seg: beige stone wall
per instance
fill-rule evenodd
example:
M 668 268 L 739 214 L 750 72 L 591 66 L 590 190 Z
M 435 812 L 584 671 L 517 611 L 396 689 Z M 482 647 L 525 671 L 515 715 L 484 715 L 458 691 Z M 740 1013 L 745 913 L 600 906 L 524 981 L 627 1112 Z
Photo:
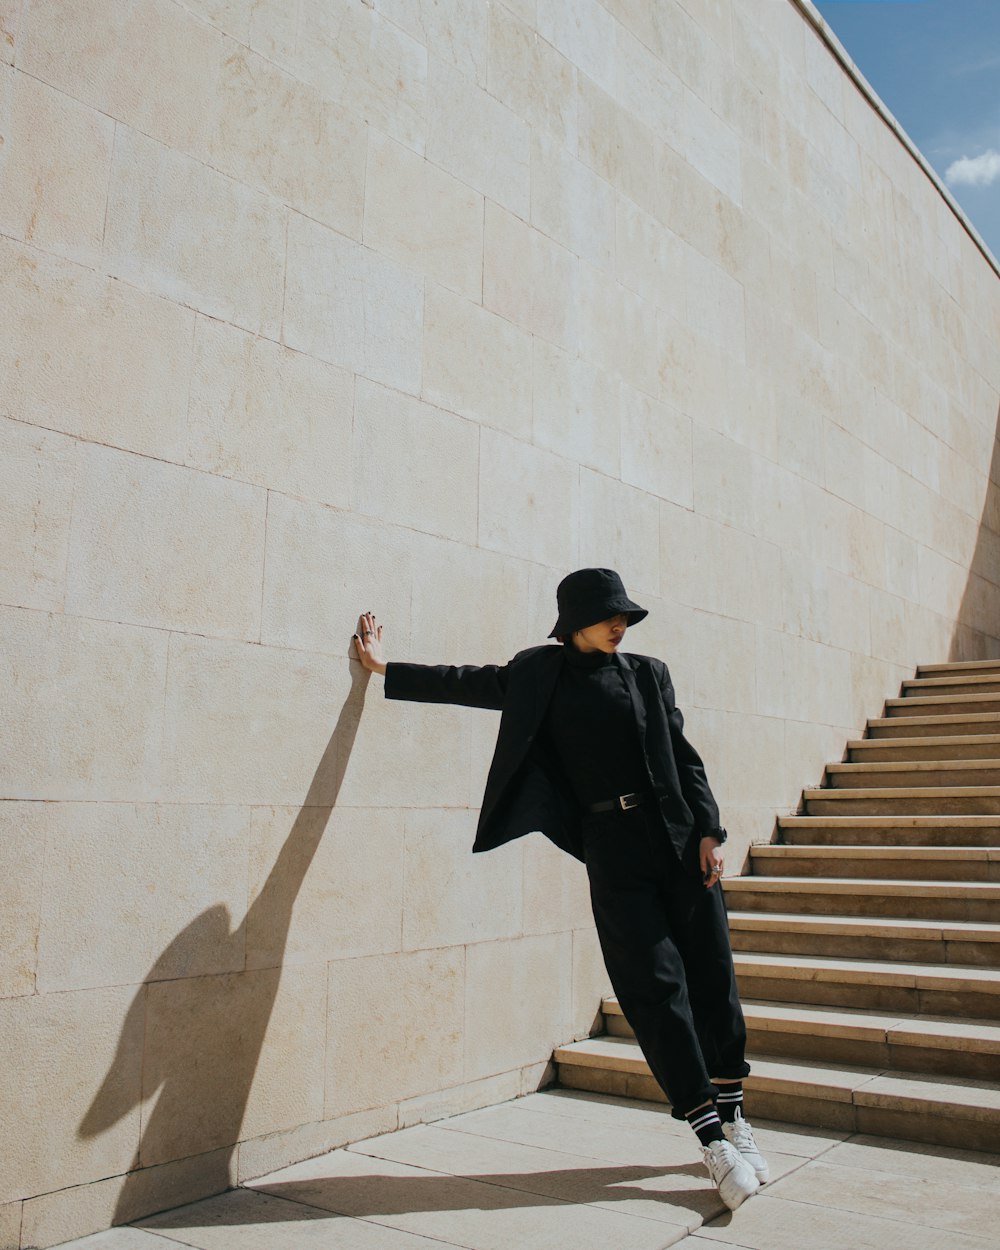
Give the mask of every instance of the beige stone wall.
M 918 662 L 998 653 L 999 469 L 992 468 L 1000 387 L 998 275 L 930 178 L 790 0 L 0 0 L 0 609 L 4 685 L 0 823 L 0 1245 L 49 1245 L 353 1138 L 519 1093 L 544 1081 L 551 1046 L 590 1029 L 604 984 L 580 867 L 536 837 L 483 857 L 468 854 L 497 719 L 486 712 L 389 704 L 348 655 L 358 611 L 380 613 L 394 657 L 459 662 L 499 661 L 549 632 L 556 580 L 579 564 L 613 564 L 651 613 L 633 646 L 666 658 L 731 827 L 733 866 Z

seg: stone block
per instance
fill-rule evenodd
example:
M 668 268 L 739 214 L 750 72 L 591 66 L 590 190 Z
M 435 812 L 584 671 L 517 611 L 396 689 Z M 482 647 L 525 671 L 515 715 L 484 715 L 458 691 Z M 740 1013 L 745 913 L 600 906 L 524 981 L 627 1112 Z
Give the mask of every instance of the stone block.
M 491 93 L 531 125 L 534 138 L 545 132 L 570 151 L 575 150 L 577 134 L 576 67 L 553 46 L 537 34 L 534 0 L 530 0 L 532 12 L 518 13 L 514 5 L 494 5 L 490 6 L 488 88 Z M 535 179 L 534 169 L 531 176 L 533 198 Z
M 520 1096 L 522 1092 L 522 1071 L 516 1070 L 406 1100 L 399 1106 L 399 1125 L 401 1129 L 480 1109 L 509 1101 Z
M 781 604 L 772 591 L 780 576 L 780 551 L 772 544 L 666 502 L 661 502 L 661 574 L 663 589 L 674 599 L 693 607 L 750 622 L 780 627 L 782 619 Z M 686 556 L 692 550 L 711 551 L 711 556 L 695 568 Z M 710 579 L 704 575 L 704 568 L 716 570 Z M 688 546 L 689 541 L 699 543 L 697 547 Z
M 707 260 L 693 249 L 687 249 L 684 259 L 684 278 L 686 285 L 686 320 L 691 330 L 700 338 L 723 349 L 730 360 L 742 361 L 746 359 L 746 337 L 743 287 L 719 265 Z
M 455 946 L 518 936 L 522 929 L 522 885 L 523 839 L 487 854 L 471 854 L 478 812 L 463 810 L 431 809 L 405 813 L 405 881 L 402 904 L 402 943 L 405 950 Z
M 376 9 L 435 55 L 446 61 L 481 86 L 486 86 L 488 33 L 490 13 L 482 6 L 464 4 L 458 0 L 417 0 L 416 4 L 403 0 L 377 0 Z
M 126 1171 L 137 1152 L 140 1125 L 141 1015 L 128 1014 L 133 987 L 117 987 L 83 993 L 29 995 L 0 1001 L 0 1044 L 5 1055 L 18 1057 L 17 1065 L 5 1064 L 0 1080 L 0 1154 L 6 1162 L 0 1178 L 0 1204 L 69 1186 L 82 1184 Z
M 0 890 L 0 999 L 35 993 L 38 933 L 39 929 L 46 837 L 46 820 L 49 805 L 8 801 L 0 807 Z
M 531 225 L 572 253 L 597 266 L 609 266 L 616 251 L 615 222 L 615 196 L 612 188 L 554 138 L 540 132 L 533 135 L 531 154 Z
M 194 154 L 201 148 L 216 116 L 218 70 L 234 46 L 218 31 L 181 6 L 158 0 L 57 0 L 53 3 L 27 5 L 24 12 L 23 46 L 18 59 L 20 69 L 88 106 L 178 150 Z M 95 41 L 95 30 L 103 34 Z
M 320 90 L 322 94 L 353 111 L 369 124 L 419 152 L 424 150 L 428 128 L 428 49 L 398 25 L 382 16 L 381 5 L 360 4 L 353 0 L 304 0 L 298 11 L 298 36 L 291 66 L 294 73 Z
M 615 273 L 619 281 L 655 306 L 663 309 L 683 324 L 687 322 L 687 256 L 690 246 L 670 229 L 624 196 L 618 195 L 615 204 Z
M 322 964 L 329 960 L 394 951 L 400 946 L 400 916 L 403 905 L 404 857 L 403 814 L 394 810 L 317 807 L 256 807 L 251 811 L 250 900 L 245 922 L 247 967 L 272 968 Z
M 359 116 L 331 100 L 321 84 L 305 83 L 245 46 L 227 44 L 226 54 L 218 68 L 215 92 L 217 108 L 214 121 L 196 155 L 235 179 L 352 238 L 361 238 L 365 193 L 367 129 Z
M 809 557 L 793 551 L 783 551 L 781 555 L 780 590 L 784 626 L 787 632 L 827 644 L 834 643 L 831 631 L 832 618 L 831 595 L 828 571 L 825 566 L 817 564 Z
M 446 409 L 520 437 L 527 437 L 531 430 L 532 335 L 486 309 L 429 282 L 425 293 L 422 397 Z
M 618 570 L 631 594 L 659 594 L 661 570 L 659 501 L 648 493 L 589 469 L 580 469 L 580 502 L 579 559 L 584 566 L 609 567 Z
M 384 700 L 381 679 L 374 680 L 355 738 L 341 749 L 342 788 L 338 797 L 342 806 L 415 808 L 426 807 L 465 807 L 469 805 L 470 741 L 476 721 L 485 718 L 495 724 L 495 713 L 474 709 Z
M 478 301 L 482 294 L 484 197 L 403 145 L 371 129 L 365 193 L 364 237 L 365 244 L 456 292 Z
M 833 570 L 826 570 L 826 577 L 830 610 L 829 634 L 832 645 L 863 655 L 870 654 L 870 622 L 869 589 L 864 583 Z
M 536 561 L 555 569 L 576 567 L 578 550 L 577 522 L 579 503 L 578 469 L 572 463 L 541 449 L 527 445 L 496 431 L 482 429 L 480 449 L 479 543 L 485 548 Z
M 428 133 L 426 155 L 434 163 L 523 219 L 529 216 L 530 130 L 525 120 L 445 62 L 432 56 L 428 71 Z
M 323 1095 L 328 1009 L 326 964 L 322 961 L 308 966 L 292 967 L 261 973 L 264 985 L 271 986 L 270 977 L 280 977 L 256 1066 L 247 1065 L 252 1077 L 239 1137 L 259 1137 L 323 1119 Z M 250 988 L 249 993 L 251 1019 L 258 1006 L 260 990 Z M 228 1070 L 228 1059 L 232 1052 L 219 1048 L 224 1072 Z
M 421 368 L 422 284 L 419 278 L 395 262 L 300 215 L 292 214 L 289 219 L 287 272 L 282 340 L 293 348 L 408 393 L 418 394 Z
M 48 855 L 44 896 L 41 901 L 36 982 L 41 993 L 161 980 L 241 969 L 245 958 L 246 869 L 250 824 L 245 810 L 218 805 L 199 807 L 143 804 L 61 803 L 23 805 L 27 817 L 40 826 Z
M 615 79 L 615 59 L 617 24 L 607 9 L 596 0 L 584 0 L 580 3 L 570 3 L 565 0 L 539 7 L 537 17 L 537 33 L 557 49 L 586 76 L 607 90 L 612 90 Z
M 6 797 L 31 799 L 136 800 L 152 797 L 159 783 L 162 701 L 166 678 L 168 635 L 162 632 L 19 609 L 0 609 L 0 626 L 7 669 L 5 676 L 6 747 L 0 766 L 0 785 Z
M 541 835 L 533 834 L 523 840 L 523 931 L 525 935 L 557 933 L 581 928 L 591 922 L 589 887 L 585 866 Z
M 4 1204 L 0 1208 L 0 1247 L 4 1250 L 19 1250 L 21 1243 L 20 1239 L 22 1224 L 22 1203 L 18 1201 Z
M 686 712 L 690 708 L 728 709 L 740 712 L 753 712 L 756 706 L 755 680 L 757 675 L 755 630 L 753 624 L 672 603 L 667 608 L 665 624 L 661 627 L 668 635 L 665 645 L 652 651 L 670 664 L 679 706 Z M 667 584 L 666 591 L 672 595 L 674 590 Z
M 300 1125 L 292 1129 L 241 1142 L 238 1150 L 239 1170 L 238 1179 L 240 1184 L 263 1175 L 273 1170 L 328 1153 L 350 1143 L 395 1130 L 398 1125 L 398 1111 L 395 1103 L 390 1106 L 347 1116 Z
M 574 255 L 512 214 L 488 201 L 486 205 L 483 269 L 483 304 L 494 312 L 535 335 L 572 352 L 578 343 L 577 310 L 579 302 L 578 265 Z
M 8 240 L 0 238 L 0 278 L 5 294 L 8 326 L 0 341 L 0 369 L 5 379 L 5 413 L 16 420 L 173 460 L 183 459 L 193 316 L 190 311 L 78 266 Z M 51 343 L 73 343 L 73 351 L 61 354 L 59 368 L 53 368 Z
M 219 321 L 197 317 L 188 416 L 187 464 L 205 471 L 339 507 L 349 505 L 351 476 L 350 447 L 354 391 L 353 380 L 349 373 Z
M 19 0 L 0 0 L 0 62 L 13 65 L 20 15 L 20 5 Z
M 259 638 L 266 496 L 259 488 L 94 444 L 79 446 L 66 601 L 67 609 L 82 615 L 156 627 L 251 639 Z
M 625 404 L 631 400 L 641 404 L 644 399 L 633 392 L 627 396 L 620 380 L 611 373 L 587 360 L 565 352 L 542 339 L 533 339 L 532 395 L 533 405 L 533 442 L 570 460 L 614 476 L 620 472 L 622 458 L 632 455 L 633 448 L 621 435 L 621 426 L 630 416 Z
M 298 28 L 298 8 L 291 9 L 281 0 L 250 0 L 247 4 L 247 17 L 249 32 L 247 38 L 250 47 L 269 59 L 291 70 L 295 69 L 295 57 Z M 207 0 L 211 4 L 215 0 Z
M 257 6 L 257 0 L 185 0 L 185 8 L 201 17 L 205 21 L 242 43 L 248 43 L 250 38 L 252 12 Z M 261 0 L 260 7 L 266 10 L 269 6 L 269 0 Z
M 156 1164 L 235 1144 L 242 1135 L 254 1136 L 322 1118 L 322 1097 L 326 991 L 324 966 L 262 970 L 158 982 L 147 987 L 143 1071 L 143 1098 L 155 1098 L 155 1108 L 144 1117 L 141 1148 L 143 1164 Z
M 579 157 L 597 174 L 648 212 L 657 213 L 662 193 L 658 169 L 662 144 L 649 127 L 588 77 L 580 76 L 577 81 L 579 124 Z
M 410 605 L 413 553 L 422 536 L 315 503 L 305 502 L 274 493 L 269 498 L 266 560 L 262 613 L 262 638 L 265 643 L 356 659 L 356 651 L 351 638 L 361 613 L 372 610 L 385 627 L 384 641 L 389 658 L 410 658 Z
M 113 120 L 55 90 L 27 74 L 12 70 L 0 72 L 0 123 L 4 140 L 4 159 L 0 167 L 0 228 L 4 233 L 48 250 L 93 261 L 99 257 L 103 233 L 114 128 Z
M 572 933 L 562 933 L 475 944 L 466 950 L 465 1026 L 465 1079 L 470 1080 L 548 1059 L 555 1046 L 565 1041 L 571 1030 Z
M 763 467 L 759 458 L 749 447 L 696 425 L 692 432 L 693 502 L 697 512 L 722 524 L 747 533 L 754 533 L 756 529 L 755 507 L 757 494 L 755 486 L 758 469 Z
M 665 312 L 605 274 L 584 267 L 581 271 L 580 355 L 618 374 L 634 388 L 672 403 L 665 382 L 674 365 L 674 347 L 673 328 L 677 323 Z
M 72 1244 L 86 1250 L 161 1250 L 152 1240 L 153 1235 L 129 1226 L 113 1228 L 109 1226 L 222 1192 L 236 1181 L 231 1148 L 224 1149 L 151 1167 L 144 1167 L 126 1174 L 41 1195 L 25 1202 L 21 1245 L 45 1247 L 63 1243 L 72 1238 L 86 1239 Z
M 543 571 L 525 561 L 430 536 L 414 535 L 409 545 L 410 561 L 419 574 L 413 578 L 410 600 L 412 619 L 412 652 L 400 645 L 397 656 L 438 663 L 504 663 L 524 647 L 544 638 L 552 624 L 543 626 L 554 603 L 554 583 L 545 582 Z M 489 716 L 477 719 L 494 738 L 498 720 Z
M 621 422 L 622 481 L 686 508 L 693 507 L 692 444 L 692 422 L 688 417 L 644 394 L 630 388 L 625 391 Z
M 615 65 L 614 82 L 607 89 L 627 110 L 639 118 L 677 151 L 681 139 L 684 89 L 670 62 L 654 52 L 626 28 L 619 25 L 614 43 Z
M 775 718 L 727 713 L 722 718 L 722 736 L 717 766 L 712 773 L 714 794 L 728 814 L 729 807 L 780 807 L 784 798 L 784 780 L 782 766 L 785 749 L 785 723 Z M 728 853 L 727 862 L 730 873 L 738 870 L 738 858 Z
M 709 182 L 736 204 L 740 204 L 742 196 L 740 148 L 740 139 L 736 132 L 693 91 L 684 90 L 681 114 L 681 129 L 677 148 L 680 154 Z
M 358 512 L 406 527 L 436 534 L 463 542 L 475 542 L 477 526 L 477 483 L 480 449 L 480 430 L 475 423 L 371 382 L 359 380 L 356 389 L 353 456 L 354 504 Z
M 326 1116 L 343 1115 L 404 1100 L 460 1083 L 463 1079 L 463 1007 L 465 999 L 465 956 L 463 950 L 453 948 L 330 962 L 329 967 L 329 1006 L 326 1081 Z M 359 1052 L 363 1051 L 366 1060 L 359 1062 Z
M 346 661 L 336 664 L 327 657 L 297 651 L 175 634 L 171 636 L 170 666 L 164 706 L 163 798 L 173 802 L 237 802 L 241 804 L 329 804 L 336 800 L 343 777 L 343 756 L 350 750 L 364 695 L 365 682 L 358 671 L 356 688 Z
M 111 274 L 137 286 L 269 338 L 279 338 L 285 261 L 286 210 L 274 201 L 179 152 L 167 148 L 126 126 L 117 129 L 104 241 L 106 263 Z
M 60 435 L 5 419 L 0 419 L 0 532 L 3 536 L 0 552 L 0 597 L 9 604 L 54 611 L 63 609 L 66 568 L 76 456 L 73 441 Z
M 577 1039 L 603 1030 L 603 1018 L 601 1014 L 601 1002 L 612 992 L 595 927 L 576 929 L 573 934 L 573 966 L 571 1036 Z

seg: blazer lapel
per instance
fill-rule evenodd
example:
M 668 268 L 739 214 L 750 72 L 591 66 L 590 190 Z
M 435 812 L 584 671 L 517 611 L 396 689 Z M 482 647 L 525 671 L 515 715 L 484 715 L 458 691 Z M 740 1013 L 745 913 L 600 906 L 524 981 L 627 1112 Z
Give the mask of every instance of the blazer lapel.
M 628 657 L 615 653 L 615 660 L 622 675 L 629 693 L 639 735 L 640 745 L 645 750 L 646 726 L 646 707 L 639 690 L 638 683 L 635 671 Z

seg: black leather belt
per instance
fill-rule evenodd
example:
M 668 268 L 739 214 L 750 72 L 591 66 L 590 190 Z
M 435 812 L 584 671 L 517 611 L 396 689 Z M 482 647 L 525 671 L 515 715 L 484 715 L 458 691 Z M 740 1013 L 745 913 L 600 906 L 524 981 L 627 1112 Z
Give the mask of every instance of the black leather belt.
M 641 806 L 649 801 L 653 797 L 651 793 L 646 791 L 621 795 L 616 798 L 602 801 L 589 805 L 587 809 L 589 813 L 598 813 L 609 812 L 618 810 L 625 811 Z

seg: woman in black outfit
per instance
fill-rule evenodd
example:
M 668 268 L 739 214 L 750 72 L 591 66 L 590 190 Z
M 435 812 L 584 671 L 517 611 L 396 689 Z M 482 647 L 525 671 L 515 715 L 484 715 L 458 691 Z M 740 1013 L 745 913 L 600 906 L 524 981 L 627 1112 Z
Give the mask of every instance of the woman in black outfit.
M 609 569 L 582 569 L 564 578 L 557 589 L 558 619 L 551 635 L 564 645 L 529 648 L 503 666 L 432 666 L 385 661 L 381 627 L 370 612 L 362 615 L 354 643 L 363 666 L 384 675 L 387 698 L 491 708 L 503 712 L 473 850 L 483 852 L 536 829 L 586 864 L 596 927 L 611 983 L 652 1072 L 669 1099 L 674 1117 L 687 1119 L 699 1137 L 707 1167 L 724 1201 L 733 1210 L 768 1178 L 768 1170 L 742 1112 L 742 1079 L 750 1072 L 744 1057 L 746 1033 L 735 981 L 721 878 L 725 835 L 701 759 L 685 737 L 667 666 L 657 659 L 619 652 L 626 629 L 648 613 L 629 599 L 618 574 Z

